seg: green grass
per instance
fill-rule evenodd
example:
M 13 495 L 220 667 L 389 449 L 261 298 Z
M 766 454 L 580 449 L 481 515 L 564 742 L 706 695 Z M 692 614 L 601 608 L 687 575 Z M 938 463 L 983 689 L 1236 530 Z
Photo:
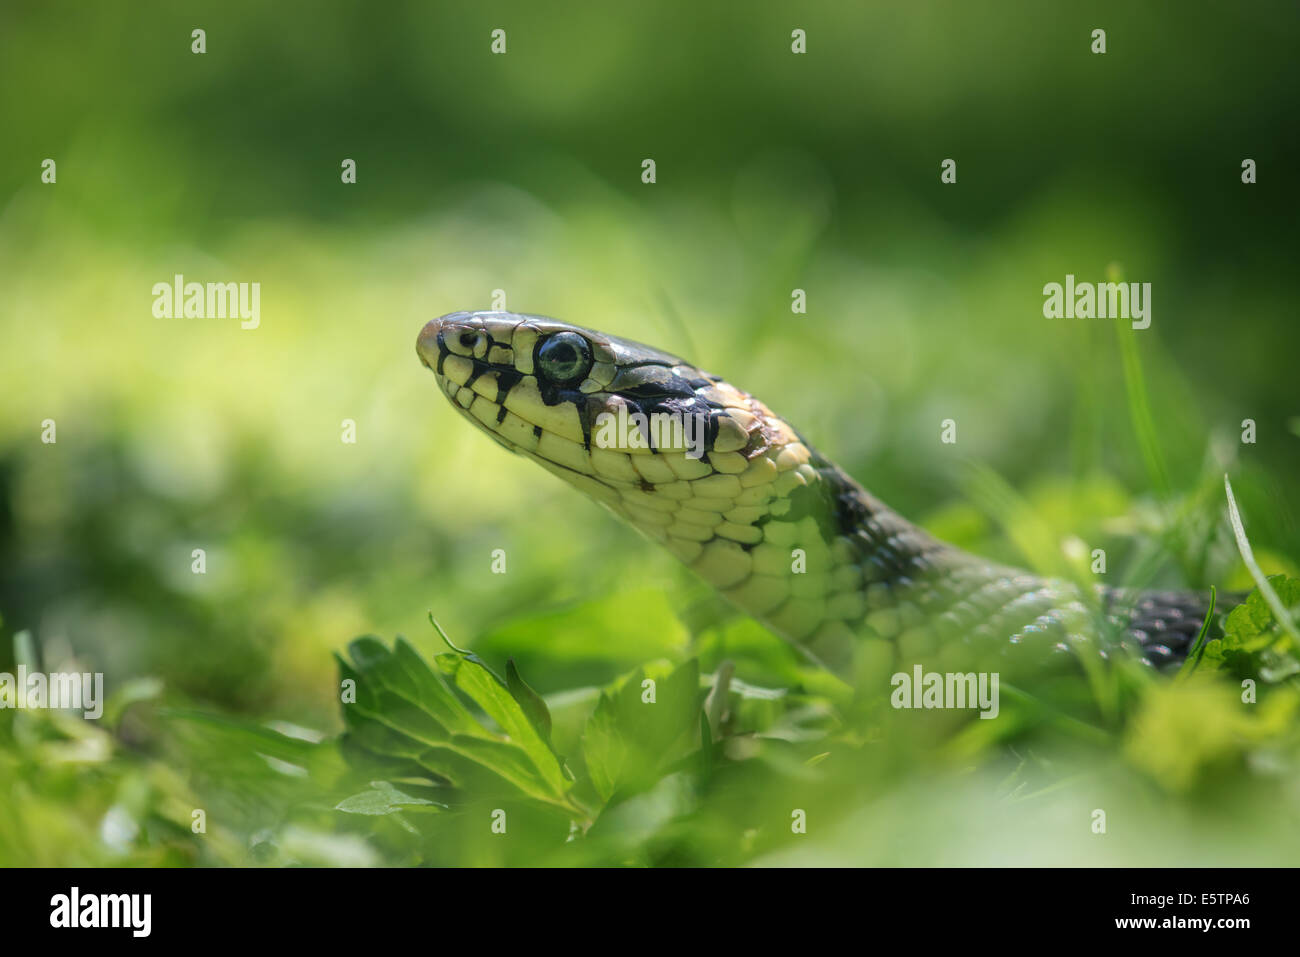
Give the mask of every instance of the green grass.
M 7 774 L 23 782 L 8 795 L 0 829 L 0 854 L 30 863 L 511 865 L 821 863 L 924 864 L 1034 861 L 1044 863 L 1283 863 L 1300 847 L 1300 837 L 1281 810 L 1300 777 L 1295 648 L 1258 592 L 1228 618 L 1227 634 L 1210 644 L 1200 669 L 1173 682 L 1126 663 L 1103 671 L 1103 689 L 1069 678 L 1029 693 L 1004 685 L 1000 721 L 894 711 L 883 698 L 821 680 L 765 687 L 736 676 L 798 671 L 744 621 L 718 622 L 701 629 L 679 663 L 650 663 L 601 688 L 576 688 L 540 697 L 509 662 L 504 680 L 475 654 L 453 648 L 426 661 L 409 643 L 359 639 L 339 661 L 342 737 L 179 709 L 161 699 L 157 684 L 122 693 L 99 726 L 54 713 L 0 711 L 7 743 L 0 753 Z M 1194 827 L 1197 838 L 1174 848 L 1163 841 L 1173 830 Z M 1300 581 L 1277 578 L 1275 591 L 1300 601 Z M 1242 693 L 1241 674 L 1264 675 L 1251 696 Z M 1106 811 L 1107 833 L 1091 833 L 1091 813 Z M 958 806 L 970 830 L 955 834 L 949 818 Z M 791 828 L 798 814 L 808 822 L 805 834 Z M 206 827 L 194 833 L 198 808 Z
M 981 863 L 1272 863 L 1296 860 L 1295 644 L 1282 627 L 1300 568 L 1294 356 L 1294 179 L 1285 176 L 1295 18 L 1236 16 L 1196 2 L 1185 15 L 1117 2 L 1076 13 L 1029 3 L 1000 20 L 967 6 L 890 8 L 815 2 L 800 9 L 810 53 L 791 57 L 785 6 L 619 13 L 577 4 L 563 16 L 506 0 L 511 54 L 491 59 L 479 8 L 402 2 L 361 23 L 347 3 L 316 3 L 291 35 L 262 7 L 197 11 L 151 2 L 112 12 L 37 6 L 0 14 L 0 94 L 14 147 L 0 155 L 0 378 L 0 673 L 25 662 L 103 672 L 111 701 L 101 722 L 0 709 L 0 864 Z M 500 288 L 513 309 L 550 314 L 676 351 L 760 397 L 878 496 L 943 539 L 998 561 L 1115 586 L 1248 590 L 1272 582 L 1177 681 L 1125 667 L 1092 669 L 1085 680 L 1007 689 L 999 722 L 894 712 L 882 699 L 813 668 L 646 542 L 528 462 L 511 458 L 456 417 L 412 352 L 418 329 L 432 314 L 485 306 Z M 339 657 L 364 673 L 400 636 L 451 697 L 438 699 L 474 761 L 454 769 L 421 752 L 394 761 L 376 745 L 436 734 L 428 696 L 376 707 L 364 723 L 341 702 Z M 1069 272 L 1097 281 L 1113 261 L 1157 291 L 1150 330 L 1042 318 L 1042 285 Z M 261 327 L 152 317 L 150 287 L 175 275 L 262 283 Z M 1254 563 L 1243 562 L 1221 490 L 1227 472 Z M 647 676 L 676 688 L 646 713 L 637 693 Z M 1078 41 L 1106 20 L 1112 51 L 1096 58 Z M 209 53 L 188 52 L 196 15 L 207 21 Z M 1240 185 L 1238 163 L 1249 152 L 1259 161 L 1259 184 Z M 938 183 L 939 159 L 959 159 L 958 185 Z M 957 446 L 936 441 L 943 419 L 959 421 Z M 338 181 L 343 156 L 359 161 L 355 187 Z M 653 188 L 637 175 L 647 154 L 660 164 Z M 429 609 L 474 662 L 426 624 Z M 45 157 L 58 159 L 57 184 L 38 180 Z M 807 290 L 808 313 L 789 312 L 793 288 Z M 507 551 L 508 574 L 491 573 L 493 550 Z M 39 441 L 45 419 L 57 421 L 58 444 Z M 357 423 L 356 445 L 339 441 L 344 418 Z M 1081 557 L 1106 551 L 1104 577 Z

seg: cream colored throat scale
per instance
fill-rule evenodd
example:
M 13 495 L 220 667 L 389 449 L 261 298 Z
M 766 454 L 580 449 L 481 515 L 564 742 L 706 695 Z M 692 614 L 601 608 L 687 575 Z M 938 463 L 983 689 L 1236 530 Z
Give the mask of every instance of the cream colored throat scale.
M 860 648 L 887 649 L 899 663 L 927 658 L 952 646 L 990 648 L 1022 659 L 1127 652 L 1157 668 L 1171 667 L 1184 657 L 1207 612 L 1205 595 L 1175 592 L 1124 593 L 1102 588 L 1090 590 L 997 565 L 938 541 L 891 510 L 825 457 L 759 399 L 682 359 L 647 346 L 544 317 L 500 312 L 456 312 L 428 322 L 419 333 L 416 351 L 458 411 L 497 442 L 557 475 L 672 552 L 734 604 L 836 672 L 850 676 Z

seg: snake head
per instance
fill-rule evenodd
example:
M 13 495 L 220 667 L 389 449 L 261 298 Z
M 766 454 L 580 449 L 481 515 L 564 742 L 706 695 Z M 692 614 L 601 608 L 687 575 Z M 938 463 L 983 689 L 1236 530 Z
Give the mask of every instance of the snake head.
M 459 411 L 504 446 L 599 483 L 640 485 L 703 477 L 717 470 L 742 471 L 751 457 L 769 446 L 774 428 L 764 429 L 766 411 L 756 400 L 676 356 L 642 344 L 540 316 L 498 312 L 456 312 L 432 320 L 423 327 L 417 340 L 417 353 Z

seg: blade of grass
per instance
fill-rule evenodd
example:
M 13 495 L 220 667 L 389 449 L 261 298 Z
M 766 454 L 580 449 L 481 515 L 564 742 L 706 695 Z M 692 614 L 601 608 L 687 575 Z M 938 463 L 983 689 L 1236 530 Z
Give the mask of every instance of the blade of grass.
M 1179 673 L 1178 680 L 1183 680 L 1197 669 L 1203 656 L 1206 638 L 1215 611 L 1217 596 L 1217 588 L 1210 586 L 1210 604 L 1197 637 L 1189 651 L 1187 660 L 1191 664 Z
M 1148 475 L 1161 500 L 1167 502 L 1170 497 L 1170 485 L 1166 466 L 1151 412 L 1146 385 L 1135 337 L 1129 329 L 1117 322 L 1116 329 L 1130 417 Z M 1114 283 L 1122 280 L 1119 268 L 1112 266 L 1107 278 Z
M 1300 635 L 1288 610 L 1267 580 L 1255 559 L 1240 516 L 1230 482 L 1229 476 L 1225 472 L 1224 483 L 1228 506 L 1229 517 L 1240 555 L 1248 570 L 1282 630 L 1288 635 L 1298 648 L 1300 648 Z

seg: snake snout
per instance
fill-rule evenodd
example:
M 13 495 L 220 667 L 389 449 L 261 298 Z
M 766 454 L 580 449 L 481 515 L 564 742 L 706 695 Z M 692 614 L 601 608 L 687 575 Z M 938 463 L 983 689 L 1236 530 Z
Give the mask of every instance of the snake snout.
M 423 326 L 417 338 L 416 349 L 424 365 L 437 371 L 439 358 L 448 352 L 447 340 L 453 337 L 463 345 L 467 345 L 465 337 L 477 337 L 483 335 L 481 327 L 475 323 L 474 315 L 467 312 L 453 312 L 431 320 Z M 464 351 L 452 349 L 449 351 Z
M 439 336 L 442 330 L 445 317 L 439 317 L 428 322 L 422 327 L 417 337 L 416 350 L 423 364 L 432 369 L 436 369 L 440 353 Z

